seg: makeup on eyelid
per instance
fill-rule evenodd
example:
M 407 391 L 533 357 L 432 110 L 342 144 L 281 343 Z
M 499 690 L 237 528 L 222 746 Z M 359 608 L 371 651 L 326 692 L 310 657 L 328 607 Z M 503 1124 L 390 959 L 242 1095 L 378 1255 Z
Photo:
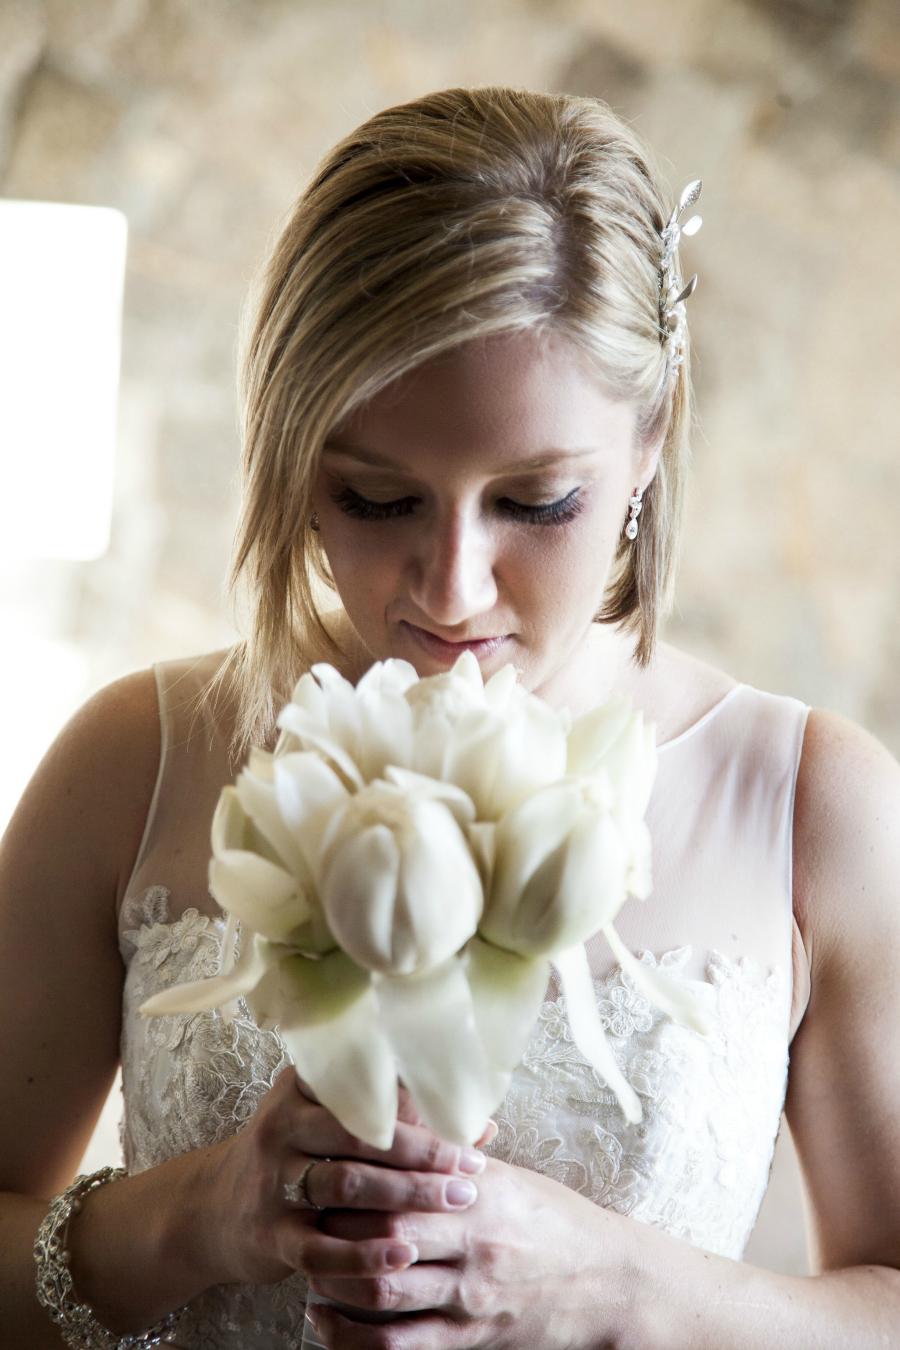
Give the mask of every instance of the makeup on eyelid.
M 583 508 L 581 496 L 583 489 L 580 485 L 560 497 L 546 502 L 529 503 L 516 500 L 504 495 L 495 499 L 494 508 L 500 515 L 516 522 L 529 525 L 543 525 L 566 524 L 575 518 Z M 378 522 L 396 519 L 412 515 L 422 499 L 412 494 L 379 500 L 366 496 L 344 481 L 338 487 L 332 489 L 329 494 L 337 506 L 351 518 L 368 522 Z

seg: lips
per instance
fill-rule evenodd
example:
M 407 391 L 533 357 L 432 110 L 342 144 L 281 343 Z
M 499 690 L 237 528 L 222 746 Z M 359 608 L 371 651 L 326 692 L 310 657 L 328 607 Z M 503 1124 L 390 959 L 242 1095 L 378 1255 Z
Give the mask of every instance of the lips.
M 403 630 L 419 648 L 442 663 L 451 664 L 465 651 L 471 651 L 479 661 L 485 660 L 496 653 L 508 640 L 509 635 L 492 636 L 455 642 L 447 640 L 405 620 L 401 620 L 400 625 Z

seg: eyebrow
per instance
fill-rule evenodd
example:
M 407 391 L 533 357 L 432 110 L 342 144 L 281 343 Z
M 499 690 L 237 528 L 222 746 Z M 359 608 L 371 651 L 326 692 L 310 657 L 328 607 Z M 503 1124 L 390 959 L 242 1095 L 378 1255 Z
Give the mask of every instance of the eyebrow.
M 517 460 L 506 465 L 502 465 L 491 471 L 496 474 L 523 472 L 545 468 L 566 460 L 578 459 L 593 452 L 593 447 L 575 450 L 550 449 L 524 460 Z M 323 453 L 335 454 L 354 459 L 365 464 L 408 473 L 408 466 L 399 463 L 380 453 L 351 445 L 339 445 L 327 442 L 323 445 Z

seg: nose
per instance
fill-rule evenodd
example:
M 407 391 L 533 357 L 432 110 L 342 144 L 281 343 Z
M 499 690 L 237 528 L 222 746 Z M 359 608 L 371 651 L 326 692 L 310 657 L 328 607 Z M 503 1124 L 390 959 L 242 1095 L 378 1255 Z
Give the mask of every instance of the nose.
M 410 566 L 409 585 L 410 597 L 416 606 L 435 623 L 445 627 L 454 627 L 490 610 L 496 603 L 498 594 L 494 571 L 494 551 L 489 532 L 475 514 L 459 509 L 436 521 L 431 521 L 421 539 L 417 553 Z

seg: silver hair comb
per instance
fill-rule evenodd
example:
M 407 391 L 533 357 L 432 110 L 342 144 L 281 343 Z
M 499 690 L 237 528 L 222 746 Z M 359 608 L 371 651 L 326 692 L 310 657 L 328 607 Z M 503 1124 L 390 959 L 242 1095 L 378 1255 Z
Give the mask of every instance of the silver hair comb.
M 668 368 L 673 376 L 677 376 L 679 367 L 683 364 L 686 339 L 686 315 L 685 302 L 695 291 L 698 280 L 697 274 L 684 286 L 675 258 L 681 237 L 694 235 L 702 226 L 702 217 L 694 215 L 683 224 L 679 224 L 682 213 L 699 198 L 702 188 L 702 180 L 695 180 L 686 186 L 661 233 L 664 248 L 660 268 L 660 325 L 662 341 L 667 355 Z

